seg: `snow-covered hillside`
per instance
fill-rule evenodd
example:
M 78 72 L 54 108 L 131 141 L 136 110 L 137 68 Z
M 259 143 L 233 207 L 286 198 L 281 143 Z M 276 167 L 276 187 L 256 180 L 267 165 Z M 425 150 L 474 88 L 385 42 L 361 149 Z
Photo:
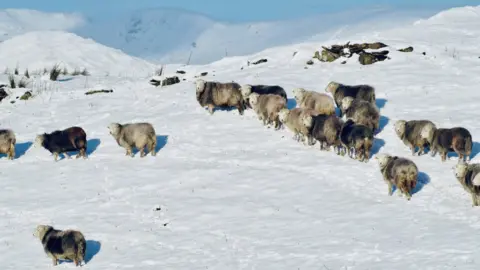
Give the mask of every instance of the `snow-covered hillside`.
M 34 10 L 18 9 L 5 9 L 0 11 L 0 41 L 5 40 L 17 35 L 31 31 L 50 30 L 63 30 L 68 31 L 82 26 L 87 22 L 83 16 L 79 14 L 59 13 L 47 13 Z
M 37 224 L 52 224 L 59 229 L 81 229 L 87 240 L 87 269 L 299 269 L 400 270 L 479 269 L 480 207 L 472 208 L 470 197 L 457 182 L 451 168 L 457 161 L 455 157 L 442 164 L 440 157 L 414 156 L 395 135 L 392 124 L 399 119 L 430 119 L 440 127 L 464 126 L 470 130 L 474 141 L 473 162 L 478 162 L 480 127 L 477 119 L 479 72 L 480 16 L 480 6 L 444 11 L 441 16 L 383 31 L 369 31 L 346 37 L 269 49 L 247 57 L 232 57 L 204 66 L 182 66 L 186 72 L 180 84 L 162 88 L 149 87 L 146 79 L 93 75 L 87 84 L 80 78 L 50 84 L 47 89 L 34 89 L 35 99 L 10 103 L 10 98 L 0 104 L 0 127 L 13 129 L 17 135 L 17 158 L 12 161 L 0 158 L 0 262 L 3 269 L 51 269 L 51 259 L 47 258 L 40 242 L 31 235 Z M 318 150 L 318 145 L 308 147 L 294 141 L 289 130 L 276 131 L 263 127 L 251 110 L 240 117 L 236 111 L 217 110 L 212 116 L 195 101 L 194 76 L 205 71 L 209 72 L 206 79 L 257 84 L 280 84 L 291 98 L 294 87 L 302 87 L 322 92 L 329 81 L 334 80 L 349 84 L 367 83 L 376 87 L 382 130 L 375 140 L 373 154 L 388 153 L 411 158 L 421 171 L 417 191 L 410 201 L 395 195 L 390 197 L 375 160 L 365 163 Z M 380 41 L 390 45 L 392 59 L 362 67 L 353 57 L 345 64 L 317 62 L 305 69 L 305 63 L 320 46 L 349 41 Z M 111 122 L 125 122 L 149 121 L 154 125 L 158 136 L 158 152 L 157 157 L 129 158 L 108 133 L 107 125 Z M 46 150 L 31 146 L 36 134 L 65 128 L 74 125 L 83 127 L 87 131 L 89 159 L 55 161 Z M 97 83 L 114 89 L 113 93 L 84 96 L 85 91 L 93 89 Z M 416 48 L 410 54 L 393 50 L 407 45 Z M 246 66 L 247 61 L 268 58 L 268 63 Z M 90 57 L 101 63 L 103 56 L 92 51 Z M 75 266 L 63 263 L 54 269 Z
M 366 30 L 377 31 L 399 24 L 404 25 L 433 12 L 429 10 L 409 10 L 402 11 L 380 8 L 375 9 L 351 10 L 333 14 L 324 14 L 316 16 L 293 20 L 273 22 L 258 22 L 234 24 L 217 21 L 209 18 L 204 15 L 177 9 L 162 8 L 158 9 L 139 10 L 123 15 L 110 14 L 110 18 L 86 18 L 77 14 L 68 14 L 44 13 L 26 10 L 6 10 L 0 13 L 0 33 L 4 33 L 6 38 L 11 37 L 31 31 L 48 30 L 67 30 L 87 38 L 91 38 L 100 43 L 123 51 L 131 55 L 143 58 L 149 61 L 165 64 L 177 63 L 204 64 L 219 60 L 227 56 L 239 56 L 251 54 L 270 47 L 297 43 L 308 40 L 317 41 L 340 36 L 348 37 L 351 33 L 362 32 Z
M 60 31 L 35 31 L 14 37 L 0 44 L 0 68 L 3 72 L 6 68 L 12 70 L 17 67 L 22 71 L 28 68 L 31 71 L 49 69 L 57 63 L 71 71 L 75 69 L 83 70 L 85 67 L 90 73 L 103 75 L 107 74 L 115 76 L 147 76 L 155 71 L 155 65 L 145 60 L 130 56 L 117 49 L 114 49 L 100 44 L 90 39 L 86 39 L 71 33 Z

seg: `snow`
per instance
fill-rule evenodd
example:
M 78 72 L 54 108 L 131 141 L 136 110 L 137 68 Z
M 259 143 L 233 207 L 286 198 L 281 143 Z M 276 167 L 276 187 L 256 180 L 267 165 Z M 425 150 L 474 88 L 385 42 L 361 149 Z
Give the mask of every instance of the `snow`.
M 0 11 L 0 41 L 8 39 L 14 36 L 32 31 L 49 30 L 63 30 L 67 31 L 84 26 L 87 22 L 82 15 L 74 13 L 55 13 L 51 12 L 49 13 L 25 9 L 5 9 Z
M 79 229 L 88 240 L 86 269 L 432 269 L 479 269 L 478 250 L 480 220 L 478 209 L 471 206 L 471 198 L 456 181 L 452 167 L 458 162 L 455 156 L 443 164 L 438 156 L 411 156 L 410 151 L 395 135 L 392 124 L 399 119 L 429 119 L 442 127 L 463 126 L 469 129 L 475 142 L 472 162 L 478 162 L 480 127 L 475 113 L 480 95 L 475 86 L 480 83 L 478 57 L 480 30 L 478 17 L 463 21 L 459 30 L 457 24 L 466 13 L 479 12 L 480 6 L 454 10 L 455 15 L 435 17 L 435 25 L 424 21 L 383 31 L 358 33 L 349 37 L 273 48 L 249 56 L 228 58 L 203 66 L 184 66 L 180 84 L 159 88 L 148 85 L 148 77 L 91 75 L 89 79 L 74 77 L 70 80 L 46 83 L 37 78 L 32 82 L 45 87 L 33 87 L 35 99 L 10 103 L 10 98 L 0 104 L 0 127 L 13 129 L 17 135 L 17 160 L 0 159 L 0 227 L 0 261 L 3 269 L 52 269 L 39 241 L 32 234 L 37 224 L 51 224 L 59 229 Z M 322 92 L 330 80 L 351 84 L 369 83 L 376 87 L 383 128 L 376 140 L 372 154 L 386 153 L 412 158 L 421 172 L 417 191 L 409 201 L 394 194 L 390 197 L 375 160 L 363 163 L 318 150 L 318 145 L 308 147 L 294 141 L 289 130 L 274 131 L 263 127 L 250 109 L 241 117 L 237 111 L 217 110 L 212 117 L 195 101 L 194 76 L 208 70 L 205 79 L 255 84 L 280 84 L 292 98 L 292 89 L 302 87 Z M 349 41 L 380 41 L 390 45 L 392 59 L 362 67 L 353 57 L 346 63 L 317 63 L 304 70 L 305 63 L 320 46 Z M 129 158 L 108 133 L 107 125 L 112 122 L 125 122 L 150 121 L 157 131 L 159 148 L 157 157 Z M 31 146 L 36 134 L 65 128 L 74 124 L 87 130 L 89 159 L 55 161 L 46 150 Z M 99 48 L 81 54 L 95 60 L 107 72 L 125 64 L 108 62 Z M 115 89 L 113 93 L 87 95 L 83 93 L 99 86 Z M 268 58 L 268 63 L 246 66 L 248 60 Z M 414 53 L 403 53 L 391 49 L 413 45 Z M 55 268 L 74 268 L 71 264 L 64 263 Z M 13 98 L 24 90 L 14 89 Z M 0 81 L 7 81 L 6 75 L 1 74 Z
M 81 71 L 85 68 L 91 73 L 104 75 L 106 74 L 116 76 L 148 76 L 152 74 L 155 68 L 155 65 L 145 60 L 130 56 L 117 49 L 114 49 L 100 44 L 90 39 L 86 39 L 72 33 L 60 31 L 32 31 L 9 39 L 0 44 L 0 69 L 3 70 L 7 68 L 12 70 L 18 67 L 22 73 L 27 68 L 31 71 L 49 69 L 58 63 L 61 68 L 66 67 L 71 73 L 76 69 Z

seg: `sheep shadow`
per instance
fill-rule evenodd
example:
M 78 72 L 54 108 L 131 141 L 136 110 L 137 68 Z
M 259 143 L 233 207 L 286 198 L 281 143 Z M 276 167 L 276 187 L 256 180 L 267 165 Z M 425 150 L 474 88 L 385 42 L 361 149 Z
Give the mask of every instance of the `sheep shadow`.
M 213 108 L 213 113 L 215 113 L 217 111 L 223 111 L 228 112 L 238 110 L 236 107 L 232 106 L 233 107 L 227 106 L 217 106 Z M 206 107 L 205 110 L 208 111 L 208 107 Z M 248 110 L 248 106 L 247 108 L 244 109 L 247 110 Z
M 87 152 L 86 150 L 87 156 L 93 153 L 97 149 L 101 142 L 99 139 L 91 139 L 87 141 Z
M 376 103 L 377 108 L 380 109 L 384 108 L 386 103 L 387 103 L 387 100 L 382 98 L 378 98 L 380 99 L 376 99 L 375 103 Z
M 89 263 L 92 258 L 101 251 L 101 244 L 99 241 L 91 240 L 87 240 L 86 243 L 87 247 L 86 248 L 86 252 L 84 260 L 85 260 L 85 264 Z
M 165 147 L 165 146 L 168 142 L 168 135 L 160 135 L 156 136 L 157 143 L 156 145 L 155 152 L 157 152 L 161 150 L 161 149 Z M 135 156 L 139 151 L 139 149 L 135 148 L 132 151 L 133 155 Z
M 418 174 L 416 187 L 412 190 L 412 194 L 414 194 L 422 190 L 424 186 L 430 183 L 430 178 L 427 174 L 423 172 L 419 172 Z
M 287 108 L 290 110 L 296 107 L 297 104 L 295 99 L 293 98 L 289 98 L 291 99 L 287 99 Z
M 30 148 L 33 144 L 32 142 L 26 142 L 22 143 L 16 143 L 15 148 L 15 159 L 22 157 Z
M 472 142 L 472 151 L 470 157 L 471 159 L 475 158 L 478 153 L 480 153 L 480 143 L 476 142 Z M 447 158 L 453 158 L 451 157 L 457 158 L 459 157 L 458 154 L 452 151 L 447 153 Z
M 379 138 L 375 138 L 374 141 L 371 151 L 371 155 L 375 155 L 379 153 L 380 149 L 384 146 L 385 146 L 385 142 L 384 140 Z
M 15 146 L 15 155 L 14 159 L 17 159 L 24 155 L 33 144 L 32 142 L 26 142 L 24 143 L 16 143 Z M 7 156 L 7 154 L 0 154 L 0 158 L 6 158 Z
M 390 121 L 388 117 L 381 115 L 379 121 L 379 129 L 375 132 L 375 136 L 376 135 L 382 132 L 387 125 L 388 125 L 389 121 Z
M 86 247 L 84 260 L 84 264 L 88 264 L 93 257 L 97 254 L 98 254 L 101 248 L 101 243 L 97 241 L 93 240 L 87 240 L 86 243 Z M 73 261 L 71 260 L 58 260 L 58 263 L 59 265 L 65 263 L 73 263 Z

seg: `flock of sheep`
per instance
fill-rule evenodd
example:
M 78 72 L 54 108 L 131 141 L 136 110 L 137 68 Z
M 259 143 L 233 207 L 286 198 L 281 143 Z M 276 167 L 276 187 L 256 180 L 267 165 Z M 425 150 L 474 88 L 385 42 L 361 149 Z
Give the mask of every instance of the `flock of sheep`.
M 295 134 L 294 139 L 313 146 L 318 140 L 321 150 L 329 151 L 332 145 L 336 154 L 344 156 L 347 152 L 349 157 L 361 161 L 368 162 L 376 134 L 380 131 L 380 112 L 376 105 L 375 88 L 369 85 L 347 85 L 336 82 L 330 82 L 323 93 L 298 88 L 293 90 L 297 108 L 287 109 L 288 98 L 284 89 L 276 85 L 241 85 L 235 82 L 224 83 L 199 79 L 196 82 L 196 98 L 201 107 L 207 107 L 211 115 L 216 107 L 236 107 L 241 115 L 247 107 L 252 109 L 265 126 L 273 125 L 278 130 L 282 125 Z M 454 168 L 455 176 L 464 189 L 472 195 L 473 206 L 480 206 L 480 164 L 469 164 L 472 147 L 472 137 L 469 131 L 463 127 L 439 128 L 430 120 L 397 120 L 394 125 L 395 133 L 411 151 L 412 155 L 426 154 L 425 147 L 429 148 L 432 156 L 439 152 L 443 163 L 446 159 L 448 152 L 456 152 L 459 157 L 458 163 Z M 415 163 L 407 158 L 381 153 L 376 156 L 383 177 L 388 186 L 388 195 L 392 195 L 394 185 L 399 191 L 399 196 L 404 195 L 409 201 L 416 185 L 419 171 Z M 336 115 L 335 107 L 339 108 L 340 116 Z
M 323 93 L 308 90 L 301 88 L 292 90 L 298 107 L 291 109 L 287 108 L 287 94 L 282 87 L 274 85 L 240 85 L 234 82 L 226 83 L 198 79 L 196 83 L 196 100 L 213 115 L 215 107 L 236 107 L 242 116 L 247 107 L 252 109 L 265 126 L 273 125 L 277 130 L 284 126 L 294 134 L 294 139 L 308 145 L 314 145 L 318 140 L 321 150 L 329 151 L 332 146 L 336 154 L 344 156 L 347 152 L 349 157 L 364 162 L 368 162 L 376 134 L 380 131 L 380 112 L 376 105 L 375 89 L 368 85 L 346 85 L 335 82 L 330 82 Z M 469 131 L 463 127 L 439 128 L 429 120 L 397 120 L 394 125 L 396 134 L 411 151 L 412 155 L 426 154 L 425 148 L 429 147 L 432 157 L 439 151 L 442 162 L 446 160 L 447 153 L 453 151 L 459 155 L 459 163 L 454 167 L 455 177 L 467 192 L 471 193 L 474 207 L 480 205 L 480 164 L 469 164 L 472 147 L 472 137 Z M 85 256 L 86 242 L 81 232 L 72 230 L 61 231 L 47 225 L 38 225 L 33 235 L 42 241 L 45 253 L 53 260 L 55 266 L 60 259 L 72 260 L 79 267 Z M 388 186 L 388 195 L 392 195 L 394 186 L 409 200 L 417 183 L 418 169 L 415 163 L 407 158 L 385 154 L 377 154 L 375 158 L 378 162 L 384 180 Z M 156 135 L 151 123 L 131 123 L 127 124 L 111 123 L 108 127 L 109 132 L 119 145 L 126 150 L 126 156 L 133 156 L 133 149 L 138 148 L 141 158 L 149 153 L 155 157 Z M 77 157 L 87 158 L 87 140 L 85 131 L 80 127 L 74 127 L 37 135 L 35 139 L 35 146 L 44 148 L 53 154 L 55 161 L 61 153 L 70 158 L 68 152 L 78 151 Z M 14 159 L 16 139 L 14 131 L 4 128 L 0 133 L 0 153 L 7 155 L 8 159 Z M 336 107 L 340 109 L 340 115 L 336 116 Z

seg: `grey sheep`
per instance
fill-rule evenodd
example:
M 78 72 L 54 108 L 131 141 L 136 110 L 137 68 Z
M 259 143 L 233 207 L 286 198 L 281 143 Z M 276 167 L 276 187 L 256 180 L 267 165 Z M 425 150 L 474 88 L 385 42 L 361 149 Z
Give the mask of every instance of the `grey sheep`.
M 81 262 L 84 261 L 86 249 L 86 240 L 81 232 L 73 230 L 67 230 L 63 231 L 54 229 L 52 226 L 44 225 L 38 225 L 33 235 L 41 241 L 45 252 L 53 261 L 54 266 L 58 265 L 58 260 L 72 260 L 76 266 L 81 266 Z
M 345 152 L 348 152 L 349 157 L 354 158 L 362 162 L 368 162 L 370 158 L 370 153 L 373 146 L 374 140 L 374 136 L 372 130 L 367 127 L 363 125 L 356 124 L 352 119 L 348 119 L 343 125 L 340 134 L 340 139 L 342 146 L 340 155 L 345 155 Z
M 241 91 L 241 86 L 237 83 L 233 82 L 229 83 L 225 83 L 210 81 L 205 81 L 199 78 L 196 82 L 196 98 L 200 105 L 203 107 L 207 106 L 210 114 L 213 115 L 215 107 L 236 107 L 238 110 L 240 115 L 243 115 L 245 108 L 245 106 Z
M 351 97 L 355 99 L 359 99 L 374 103 L 376 99 L 375 94 L 375 90 L 373 86 L 367 85 L 347 85 L 332 81 L 326 86 L 325 92 L 331 93 L 338 108 L 342 108 L 343 99 L 346 97 Z M 342 116 L 344 112 L 340 112 L 340 116 Z
M 126 155 L 133 157 L 133 148 L 137 148 L 140 152 L 140 157 L 144 157 L 146 154 L 151 153 L 152 157 L 156 155 L 155 149 L 157 142 L 156 135 L 155 131 L 153 127 L 150 123 L 135 123 L 127 124 L 111 123 L 108 127 L 109 131 L 112 136 L 116 141 L 118 145 L 126 149 Z M 147 148 L 147 152 L 144 151 L 145 147 Z
M 464 189 L 466 191 L 471 194 L 472 198 L 472 206 L 480 206 L 480 164 L 469 164 L 462 162 L 455 165 L 452 169 L 454 170 L 455 176 Z
M 249 96 L 249 102 L 251 106 L 256 113 L 258 117 L 263 123 L 265 125 L 272 123 L 274 123 L 275 130 L 276 129 L 280 128 L 281 124 L 279 120 L 278 114 L 282 108 L 286 108 L 286 102 L 284 98 L 278 95 L 272 94 L 268 94 L 260 95 L 256 93 L 251 93 Z
M 341 147 L 340 135 L 343 124 L 343 121 L 335 115 L 323 115 L 321 114 L 316 116 L 304 115 L 302 120 L 304 125 L 309 131 L 309 140 L 315 140 L 319 141 L 320 145 L 320 150 L 328 150 L 333 145 L 335 150 L 339 155 Z
M 462 127 L 455 127 L 450 129 L 446 128 L 439 128 L 435 130 L 431 147 L 431 156 L 435 156 L 438 151 L 440 153 L 442 162 L 446 161 L 447 153 L 453 151 L 458 154 L 459 157 L 458 162 L 465 161 L 469 162 L 472 149 L 472 137 L 469 131 Z
M 294 133 L 294 139 L 298 141 L 302 140 L 305 144 L 309 143 L 307 139 L 309 131 L 302 122 L 303 115 L 308 115 L 315 116 L 319 113 L 310 109 L 295 108 L 291 110 L 285 108 L 280 110 L 279 114 L 279 119 L 281 123 L 285 125 L 288 129 Z
M 0 153 L 2 154 L 6 154 L 8 159 L 13 160 L 15 157 L 15 150 L 16 138 L 15 134 L 12 130 L 8 129 L 3 129 L 1 130 L 0 131 Z
M 415 155 L 417 146 L 419 148 L 418 155 L 426 154 L 425 147 L 432 145 L 434 133 L 436 129 L 436 125 L 432 122 L 428 120 L 413 120 L 409 121 L 403 120 L 399 120 L 394 123 L 394 128 L 397 135 L 403 142 L 406 145 L 411 149 L 412 155 Z
M 308 91 L 303 88 L 299 88 L 292 90 L 298 107 L 305 109 L 311 109 L 316 111 L 320 114 L 329 115 L 335 114 L 335 107 L 334 100 L 329 96 L 325 94 L 312 91 Z
M 345 97 L 342 102 L 342 110 L 345 115 L 347 119 L 352 119 L 355 123 L 367 126 L 374 132 L 379 130 L 380 117 L 380 113 L 378 109 L 375 104 L 359 99 L 354 99 L 351 97 Z
M 246 107 L 251 107 L 249 100 L 249 95 L 253 93 L 256 93 L 260 95 L 272 94 L 277 95 L 283 98 L 284 98 L 286 103 L 288 102 L 287 95 L 284 89 L 281 87 L 277 85 L 254 85 L 246 84 L 241 87 L 241 91 Z
M 402 194 L 406 196 L 407 200 L 411 199 L 411 194 L 417 183 L 418 172 L 418 168 L 414 162 L 408 159 L 396 156 L 392 156 L 387 154 L 379 154 L 374 157 L 378 162 L 384 180 L 388 185 L 388 194 L 390 197 L 393 193 L 393 185 L 395 185 L 400 192 L 399 195 L 401 196 Z

